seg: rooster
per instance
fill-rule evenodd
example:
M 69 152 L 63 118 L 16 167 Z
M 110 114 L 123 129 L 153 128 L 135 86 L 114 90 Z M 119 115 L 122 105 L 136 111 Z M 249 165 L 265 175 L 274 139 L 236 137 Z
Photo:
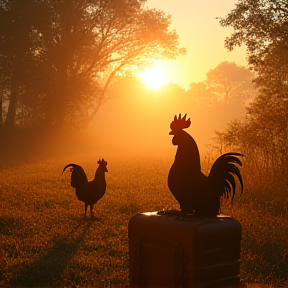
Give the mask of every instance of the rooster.
M 97 162 L 99 165 L 96 170 L 94 178 L 92 181 L 88 181 L 87 177 L 82 167 L 76 164 L 69 164 L 65 166 L 62 173 L 69 167 L 73 167 L 70 169 L 71 173 L 71 186 L 76 189 L 76 195 L 79 200 L 85 203 L 85 218 L 86 216 L 87 209 L 90 205 L 90 210 L 91 218 L 93 218 L 93 206 L 104 196 L 106 189 L 105 171 L 108 172 L 107 167 L 107 162 L 103 159 Z
M 182 130 L 189 127 L 191 124 L 190 118 L 186 121 L 186 115 L 181 119 L 181 113 L 177 119 L 176 115 L 170 126 L 171 130 L 170 135 L 174 135 L 172 142 L 173 145 L 178 145 L 175 160 L 168 174 L 168 186 L 171 192 L 179 203 L 182 213 L 193 213 L 198 216 L 214 216 L 218 215 L 220 208 L 220 200 L 222 196 L 232 201 L 235 195 L 235 189 L 236 185 L 235 178 L 237 177 L 241 185 L 241 195 L 243 191 L 243 182 L 239 167 L 243 165 L 237 156 L 245 156 L 242 154 L 233 152 L 222 155 L 215 161 L 208 176 L 204 175 L 201 171 L 200 157 L 198 148 L 194 139 L 186 132 Z

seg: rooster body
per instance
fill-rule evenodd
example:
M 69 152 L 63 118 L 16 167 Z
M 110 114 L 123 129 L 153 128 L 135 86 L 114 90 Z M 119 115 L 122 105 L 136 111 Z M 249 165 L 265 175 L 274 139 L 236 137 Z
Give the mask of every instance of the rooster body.
M 93 208 L 96 203 L 105 195 L 106 187 L 105 172 L 108 172 L 107 167 L 107 162 L 103 159 L 98 161 L 99 166 L 96 170 L 95 175 L 93 180 L 88 181 L 87 177 L 83 169 L 80 165 L 74 164 L 69 164 L 64 167 L 63 172 L 69 167 L 71 167 L 70 172 L 71 170 L 71 186 L 76 189 L 75 193 L 78 199 L 79 200 L 85 203 L 85 218 L 86 216 L 87 209 L 90 205 L 90 213 L 93 218 Z
M 243 183 L 240 171 L 237 165 L 242 166 L 241 161 L 235 156 L 243 156 L 242 154 L 236 153 L 228 153 L 221 156 L 216 160 L 211 169 L 209 176 L 204 175 L 201 171 L 200 157 L 198 148 L 194 139 L 186 132 L 181 129 L 190 127 L 190 119 L 186 120 L 186 114 L 182 119 L 180 114 L 178 120 L 176 116 L 170 126 L 171 130 L 170 135 L 174 135 L 171 143 L 178 146 L 174 162 L 168 174 L 168 186 L 171 192 L 179 203 L 181 211 L 185 213 L 194 213 L 199 216 L 215 216 L 219 213 L 220 207 L 220 199 L 222 196 L 233 199 L 235 192 L 235 175 L 239 179 L 242 189 L 241 194 L 243 190 Z

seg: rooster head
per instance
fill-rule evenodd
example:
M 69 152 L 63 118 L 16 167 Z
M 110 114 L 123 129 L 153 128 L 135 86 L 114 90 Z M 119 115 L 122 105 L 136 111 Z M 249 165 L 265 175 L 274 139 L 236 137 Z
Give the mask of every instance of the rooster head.
M 169 135 L 174 135 L 172 142 L 173 145 L 178 145 L 179 143 L 180 138 L 181 138 L 185 137 L 184 134 L 186 135 L 187 133 L 182 130 L 183 129 L 188 128 L 191 124 L 190 118 L 186 120 L 187 113 L 182 118 L 180 113 L 177 119 L 177 117 L 175 114 L 174 119 L 171 123 L 170 126 L 171 131 L 170 131 Z M 182 137 L 181 136 L 182 134 Z
M 104 159 L 100 160 L 100 158 L 97 162 L 99 165 L 100 170 L 101 168 L 106 172 L 108 172 L 107 165 L 108 164 Z

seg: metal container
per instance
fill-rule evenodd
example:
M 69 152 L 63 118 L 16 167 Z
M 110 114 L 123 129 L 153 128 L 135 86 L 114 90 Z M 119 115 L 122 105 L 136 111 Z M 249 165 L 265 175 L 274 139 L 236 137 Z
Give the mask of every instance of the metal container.
M 220 215 L 216 217 L 204 218 L 186 215 L 179 213 L 168 213 L 160 214 L 156 212 L 138 213 L 130 219 L 128 228 L 129 240 L 130 275 L 131 287 L 214 287 L 238 287 L 240 280 L 239 271 L 240 261 L 241 224 L 230 216 Z

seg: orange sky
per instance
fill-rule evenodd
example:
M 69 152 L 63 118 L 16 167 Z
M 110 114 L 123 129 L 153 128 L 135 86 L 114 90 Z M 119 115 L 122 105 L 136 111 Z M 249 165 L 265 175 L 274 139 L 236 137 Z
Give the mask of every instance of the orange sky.
M 187 55 L 181 56 L 175 60 L 165 60 L 155 64 L 163 71 L 167 82 L 177 83 L 184 88 L 188 89 L 191 82 L 197 82 L 205 80 L 206 74 L 209 70 L 214 68 L 223 61 L 235 62 L 237 65 L 246 66 L 246 57 L 244 48 L 237 48 L 231 52 L 224 48 L 224 39 L 231 34 L 232 28 L 224 28 L 220 26 L 219 21 L 216 17 L 225 17 L 235 6 L 236 0 L 147 0 L 147 6 L 150 8 L 155 8 L 163 11 L 168 14 L 172 15 L 172 23 L 171 28 L 176 30 L 179 37 L 180 46 L 187 48 Z
M 102 137 L 95 140 L 95 145 L 101 145 L 101 140 L 105 151 L 109 150 L 119 153 L 144 153 L 144 151 L 163 153 L 169 151 L 169 155 L 173 157 L 176 149 L 172 144 L 169 134 L 171 121 L 176 113 L 188 113 L 188 117 L 191 117 L 192 123 L 187 132 L 193 136 L 199 147 L 201 154 L 206 149 L 204 145 L 210 142 L 211 138 L 215 136 L 214 130 L 222 131 L 228 122 L 236 117 L 234 113 L 222 116 L 219 111 L 202 110 L 195 107 L 183 107 L 183 102 L 174 100 L 173 89 L 167 100 L 161 98 L 155 90 L 140 91 L 138 86 L 124 86 L 120 84 L 112 92 L 113 99 L 106 101 L 97 114 L 91 127 L 93 135 Z M 167 83 L 175 83 L 188 90 L 192 82 L 205 81 L 206 73 L 224 61 L 234 62 L 238 65 L 245 66 L 245 50 L 239 48 L 229 53 L 224 47 L 224 39 L 231 34 L 232 29 L 221 27 L 216 17 L 224 17 L 234 8 L 235 0 L 147 0 L 148 7 L 158 9 L 172 15 L 172 23 L 171 28 L 176 30 L 179 36 L 180 46 L 187 48 L 187 54 L 174 60 L 165 60 L 155 65 L 162 70 Z

